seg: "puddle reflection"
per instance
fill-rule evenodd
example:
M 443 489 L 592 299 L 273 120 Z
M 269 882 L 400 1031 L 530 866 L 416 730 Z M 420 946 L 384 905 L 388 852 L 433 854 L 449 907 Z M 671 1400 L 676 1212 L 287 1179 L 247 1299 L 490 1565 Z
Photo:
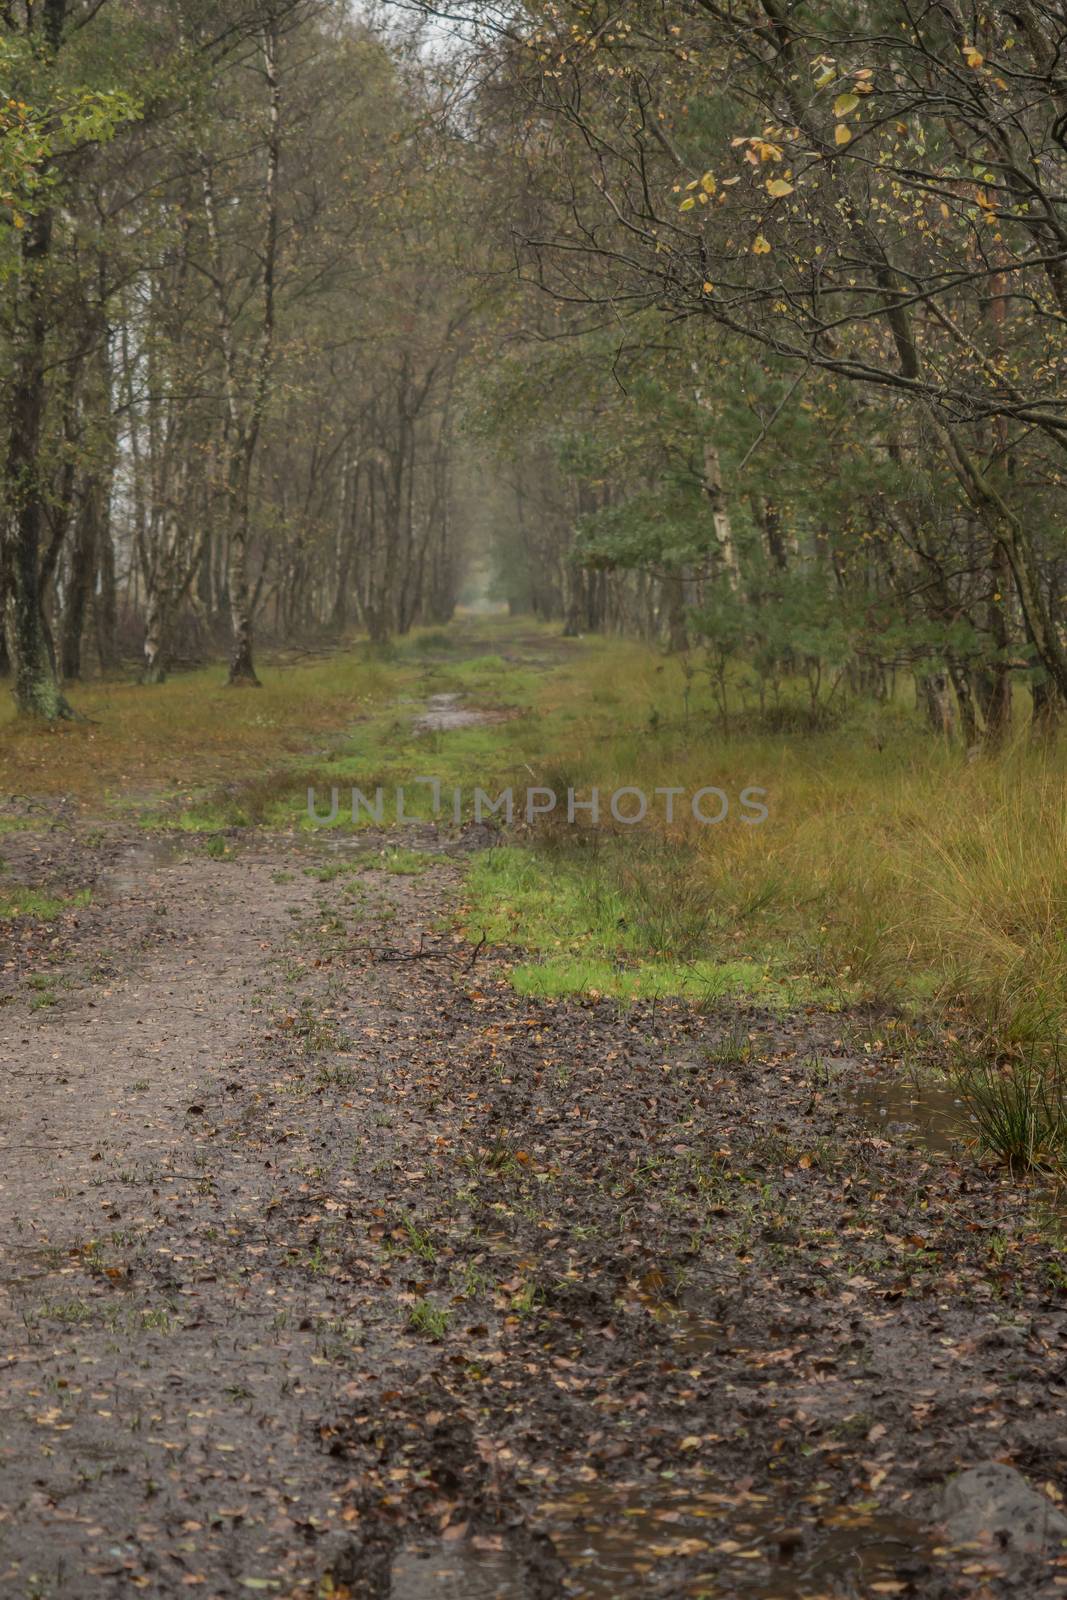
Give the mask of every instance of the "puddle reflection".
M 522 1600 L 526 1593 L 522 1567 L 506 1552 L 480 1550 L 468 1544 L 402 1549 L 392 1561 L 389 1600 L 455 1600 Z
M 879 1078 L 855 1081 L 850 1078 L 844 1085 L 844 1093 L 850 1107 L 868 1129 L 885 1138 L 897 1137 L 898 1141 L 938 1155 L 958 1154 L 961 1146 L 973 1136 L 973 1126 L 965 1102 L 949 1087 L 934 1085 L 916 1085 L 905 1081 Z
M 109 902 L 136 898 L 143 888 L 147 878 L 179 861 L 188 850 L 188 846 L 162 839 L 149 839 L 125 851 L 112 867 L 98 878 L 93 892 L 95 900 Z
M 429 697 L 425 711 L 414 722 L 416 731 L 439 731 L 485 725 L 506 720 L 508 714 L 500 711 L 475 709 L 461 706 L 459 693 L 441 693 Z
M 568 1593 L 585 1600 L 610 1600 L 623 1595 L 666 1594 L 741 1596 L 762 1600 L 815 1600 L 819 1596 L 854 1595 L 882 1582 L 890 1594 L 898 1572 L 915 1573 L 923 1568 L 928 1545 L 923 1529 L 908 1518 L 868 1515 L 844 1507 L 800 1527 L 783 1520 L 759 1495 L 671 1492 L 657 1487 L 594 1487 L 542 1508 L 542 1527 L 569 1570 Z M 698 1557 L 698 1571 L 680 1587 L 663 1565 L 663 1587 L 656 1579 L 661 1563 Z

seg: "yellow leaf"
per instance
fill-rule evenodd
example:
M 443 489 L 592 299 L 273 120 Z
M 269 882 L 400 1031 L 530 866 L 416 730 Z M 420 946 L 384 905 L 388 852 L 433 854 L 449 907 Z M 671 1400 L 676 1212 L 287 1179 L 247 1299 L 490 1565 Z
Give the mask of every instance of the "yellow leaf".
M 776 178 L 767 181 L 766 187 L 770 196 L 774 198 L 784 197 L 794 192 L 794 185 L 784 179 Z
M 688 211 L 694 208 L 696 204 L 695 198 L 691 197 L 682 202 L 680 206 L 680 211 Z
M 840 95 L 836 98 L 833 107 L 835 116 L 840 118 L 847 115 L 855 109 L 859 103 L 858 97 L 852 93 L 848 92 Z
M 965 60 L 968 67 L 976 70 L 982 66 L 984 62 L 984 55 L 973 46 L 969 44 L 964 44 L 962 48 Z
M 716 190 L 716 180 L 714 176 L 711 172 L 706 172 L 702 177 L 700 181 L 701 186 L 706 194 L 714 194 Z
M 714 285 L 709 281 L 705 281 L 702 286 L 702 289 L 705 294 L 710 294 L 714 292 Z
M 763 235 L 759 234 L 754 241 L 751 248 L 753 253 L 760 255 L 771 252 L 771 245 Z
M 852 134 L 848 127 L 842 123 L 838 123 L 835 129 L 835 143 L 840 146 L 846 144 L 851 140 Z

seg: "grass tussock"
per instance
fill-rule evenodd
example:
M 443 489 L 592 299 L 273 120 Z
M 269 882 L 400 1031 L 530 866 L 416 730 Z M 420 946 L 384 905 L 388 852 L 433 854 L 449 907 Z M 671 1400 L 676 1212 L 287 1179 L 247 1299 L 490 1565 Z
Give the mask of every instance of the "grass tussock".
M 1067 1161 L 1067 1086 L 1057 1044 L 1046 1039 L 1044 1049 L 1032 1049 L 1006 1062 L 970 1061 L 962 1063 L 955 1074 L 956 1087 L 971 1111 L 980 1147 L 1019 1174 L 1039 1168 L 1063 1175 Z

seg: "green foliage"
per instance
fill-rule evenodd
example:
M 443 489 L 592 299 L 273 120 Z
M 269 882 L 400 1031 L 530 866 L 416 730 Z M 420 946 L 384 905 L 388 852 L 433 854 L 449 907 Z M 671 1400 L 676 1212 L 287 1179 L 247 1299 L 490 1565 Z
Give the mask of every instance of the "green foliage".
M 55 160 L 91 145 L 109 143 L 123 127 L 137 121 L 143 115 L 144 99 L 131 88 L 115 83 L 112 71 L 100 85 L 70 80 L 65 60 L 59 69 L 33 35 L 0 34 L 0 207 L 7 208 L 14 230 L 21 230 L 35 210 L 50 200 L 61 178 Z

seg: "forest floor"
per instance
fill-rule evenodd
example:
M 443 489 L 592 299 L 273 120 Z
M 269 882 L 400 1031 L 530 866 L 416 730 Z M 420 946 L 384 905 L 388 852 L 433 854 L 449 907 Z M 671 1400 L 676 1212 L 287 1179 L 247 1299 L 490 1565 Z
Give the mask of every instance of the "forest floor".
M 943 1485 L 958 1469 L 1007 1461 L 1055 1502 L 1067 1460 L 1067 1282 L 1053 1201 L 1007 1180 L 937 1122 L 945 1095 L 896 1120 L 908 1099 L 878 1047 L 893 1019 L 873 1011 L 724 995 L 707 1003 L 517 992 L 518 948 L 473 942 L 462 923 L 471 870 L 496 843 L 486 828 L 420 825 L 395 832 L 167 826 L 150 807 L 79 804 L 52 796 L 11 801 L 2 848 L 9 880 L 60 909 L 8 921 L 0 954 L 0 1326 L 0 1594 L 21 1600 L 94 1600 L 121 1595 L 548 1599 L 554 1597 L 1050 1596 L 1067 1592 L 1067 1555 L 955 1542 L 940 1522 Z

